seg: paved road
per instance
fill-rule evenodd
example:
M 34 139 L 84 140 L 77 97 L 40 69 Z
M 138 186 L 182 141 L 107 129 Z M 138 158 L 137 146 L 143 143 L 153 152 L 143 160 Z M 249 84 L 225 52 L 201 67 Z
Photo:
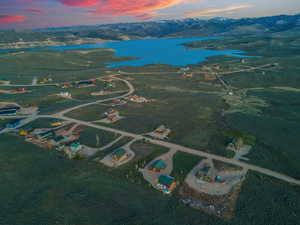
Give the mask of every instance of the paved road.
M 117 138 L 111 142 L 104 146 L 100 148 L 100 151 L 102 151 L 109 148 L 122 139 L 124 136 L 121 135 L 121 136 Z
M 24 84 L 26 85 L 22 84 L 0 84 L 0 86 L 5 87 L 37 87 L 52 86 L 57 86 L 60 84 L 56 83 L 52 83 L 50 84 L 38 84 L 34 85 L 30 84 Z
M 121 79 L 116 77 L 115 77 L 112 79 L 119 80 L 125 82 L 129 89 L 129 91 L 127 93 L 120 96 L 108 98 L 103 100 L 100 100 L 92 102 L 79 105 L 72 107 L 55 114 L 55 116 L 61 116 L 65 115 L 65 114 L 78 109 L 81 108 L 91 105 L 101 103 L 118 99 L 126 97 L 132 95 L 134 93 L 135 89 L 131 83 L 126 80 Z
M 217 155 L 186 147 L 176 144 L 147 137 L 141 135 L 128 132 L 95 124 L 88 122 L 74 119 L 63 116 L 47 115 L 42 116 L 38 116 L 41 118 L 55 118 L 64 120 L 99 129 L 101 129 L 110 132 L 117 133 L 124 136 L 131 137 L 137 139 L 143 139 L 148 141 L 154 144 L 166 147 L 166 148 L 175 149 L 179 151 L 188 153 L 202 157 L 208 158 L 238 166 L 242 167 L 246 169 L 258 172 L 290 183 L 295 184 L 300 186 L 300 181 L 296 179 L 274 171 L 256 166 L 253 165 Z
M 267 169 L 256 166 L 224 157 L 194 149 L 186 147 L 177 144 L 142 136 L 144 135 L 136 134 L 116 129 L 94 124 L 89 122 L 78 120 L 64 116 L 64 114 L 74 110 L 94 104 L 117 99 L 131 95 L 135 90 L 131 83 L 125 80 L 119 78 L 113 77 L 126 83 L 130 90 L 125 94 L 121 96 L 109 98 L 107 99 L 79 105 L 65 110 L 61 112 L 51 115 L 40 115 L 28 118 L 23 124 L 24 125 L 38 118 L 53 118 L 60 119 L 95 128 L 119 134 L 123 136 L 131 137 L 135 139 L 144 139 L 154 144 L 158 145 L 163 146 L 170 149 L 174 149 L 178 151 L 185 152 L 190 154 L 197 155 L 203 157 L 220 161 L 234 165 L 242 167 L 246 169 L 258 172 L 290 183 L 295 184 L 300 186 L 300 181 L 296 179 L 280 173 Z
M 167 74 L 181 74 L 184 72 L 178 71 L 171 71 L 153 72 L 130 72 L 120 71 L 119 74 L 122 75 L 138 75 L 138 74 L 142 75 L 146 74 L 153 75 L 158 74 L 156 75 Z M 274 64 L 264 64 L 266 65 L 256 66 L 257 67 L 251 66 L 250 68 L 237 70 L 233 71 L 221 72 L 217 73 L 217 75 L 225 75 L 242 72 L 249 72 L 255 70 L 261 69 L 272 66 Z M 193 71 L 189 71 L 192 72 L 194 74 L 205 74 L 208 72 L 204 71 L 201 71 L 197 72 Z

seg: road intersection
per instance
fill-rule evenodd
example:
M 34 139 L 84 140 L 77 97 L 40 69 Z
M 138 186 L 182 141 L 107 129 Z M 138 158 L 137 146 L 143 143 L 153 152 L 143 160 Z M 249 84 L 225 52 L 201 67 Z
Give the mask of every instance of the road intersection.
M 150 143 L 183 152 L 215 160 L 234 165 L 239 166 L 246 170 L 250 170 L 253 171 L 288 182 L 295 185 L 300 185 L 300 180 L 288 176 L 284 174 L 260 167 L 247 163 L 217 155 L 203 151 L 186 147 L 181 145 L 164 141 L 149 137 L 144 136 L 140 134 L 137 134 L 117 129 L 99 125 L 94 123 L 75 119 L 66 116 L 64 115 L 70 112 L 90 105 L 97 104 L 114 100 L 130 96 L 135 92 L 135 88 L 133 86 L 129 81 L 119 78 L 115 76 L 112 76 L 113 79 L 121 81 L 125 83 L 129 88 L 128 92 L 120 96 L 112 97 L 105 99 L 83 104 L 78 105 L 64 110 L 60 112 L 50 115 L 34 115 L 22 120 L 22 126 L 23 126 L 39 118 L 50 118 L 59 119 L 71 122 L 80 125 L 82 125 L 114 133 L 119 134 L 123 137 L 130 137 L 136 140 L 144 140 Z M 9 130 L 5 129 L 1 131 L 0 130 L 0 134 Z

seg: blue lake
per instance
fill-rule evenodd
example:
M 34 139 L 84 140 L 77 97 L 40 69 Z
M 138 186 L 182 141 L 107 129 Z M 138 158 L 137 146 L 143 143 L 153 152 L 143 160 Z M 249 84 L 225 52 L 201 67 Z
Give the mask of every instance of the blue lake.
M 115 56 L 127 56 L 137 58 L 133 60 L 117 62 L 112 62 L 108 64 L 108 67 L 133 66 L 141 66 L 151 64 L 169 64 L 175 66 L 185 66 L 191 64 L 195 64 L 204 61 L 207 57 L 225 55 L 237 57 L 246 57 L 243 51 L 237 50 L 209 50 L 188 48 L 181 44 L 195 41 L 219 39 L 215 37 L 209 37 L 205 38 L 181 38 L 159 39 L 146 39 L 123 41 L 92 44 L 87 44 L 66 46 L 26 49 L 29 50 L 38 50 L 43 49 L 64 50 L 88 49 L 99 48 L 110 48 L 115 50 Z

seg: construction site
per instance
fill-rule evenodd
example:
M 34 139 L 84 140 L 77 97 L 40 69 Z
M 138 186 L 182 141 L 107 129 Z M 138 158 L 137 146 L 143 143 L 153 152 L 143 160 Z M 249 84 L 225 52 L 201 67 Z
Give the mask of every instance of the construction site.
M 235 204 L 242 184 L 247 174 L 247 170 L 240 168 L 231 168 L 227 166 L 218 168 L 216 167 L 214 162 L 210 159 L 203 159 L 189 173 L 186 177 L 183 184 L 180 188 L 179 192 L 182 198 L 183 203 L 193 208 L 203 210 L 209 213 L 223 218 L 230 219 L 234 214 Z

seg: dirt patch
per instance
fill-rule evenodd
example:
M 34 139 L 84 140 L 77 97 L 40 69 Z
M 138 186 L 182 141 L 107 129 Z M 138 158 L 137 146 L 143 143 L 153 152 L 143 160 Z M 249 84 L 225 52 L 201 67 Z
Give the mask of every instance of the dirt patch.
M 226 163 L 219 161 L 215 160 L 213 161 L 215 169 L 219 171 L 234 171 L 232 172 L 237 171 L 242 171 L 243 168 L 242 168 L 238 166 Z
M 209 214 L 217 216 L 223 219 L 229 220 L 234 217 L 235 212 L 236 202 L 238 198 L 241 188 L 243 182 L 241 182 L 235 186 L 231 192 L 225 195 L 220 196 L 216 196 L 210 195 L 204 193 L 200 193 L 191 188 L 185 183 L 181 186 L 179 190 L 179 194 L 183 200 L 188 201 L 186 204 L 193 208 L 202 210 Z

